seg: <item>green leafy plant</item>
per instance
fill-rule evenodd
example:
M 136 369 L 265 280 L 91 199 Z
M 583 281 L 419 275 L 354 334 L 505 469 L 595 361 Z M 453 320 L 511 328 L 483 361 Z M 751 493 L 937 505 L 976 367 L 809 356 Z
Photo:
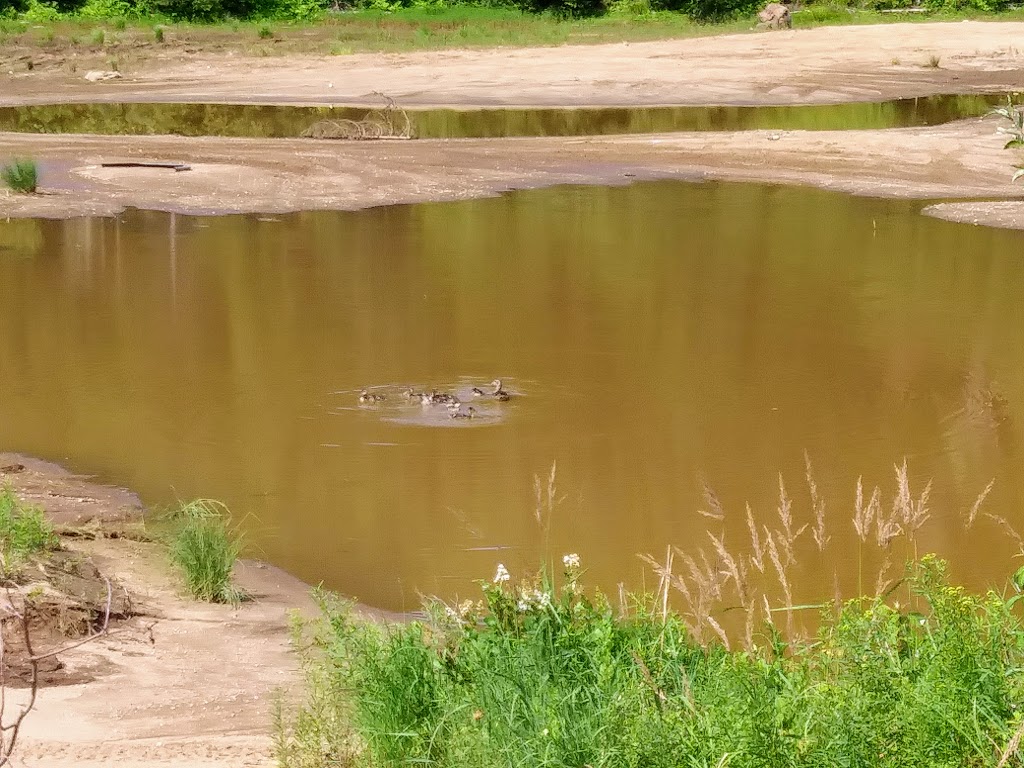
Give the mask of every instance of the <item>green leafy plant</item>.
M 260 39 L 271 39 L 274 37 L 274 33 L 272 29 L 268 26 L 264 25 L 259 27 L 257 31 L 257 34 Z
M 1007 96 L 1006 105 L 992 110 L 991 114 L 1002 117 L 1009 123 L 1009 127 L 1001 127 L 1000 131 L 1009 135 L 1009 139 L 1005 142 L 1004 149 L 1016 149 L 1024 147 L 1024 105 L 1018 105 L 1015 101 L 1013 96 Z M 1024 166 L 1018 166 L 1012 177 L 1012 182 L 1024 177 Z
M 232 583 L 233 569 L 242 545 L 241 535 L 232 525 L 230 513 L 224 505 L 216 501 L 200 499 L 184 503 L 166 516 L 176 528 L 170 543 L 170 557 L 182 575 L 188 592 L 197 599 L 213 602 L 239 604 L 244 594 Z
M 15 159 L 0 167 L 0 177 L 9 188 L 16 192 L 28 194 L 36 193 L 38 186 L 38 166 L 35 160 L 27 159 Z

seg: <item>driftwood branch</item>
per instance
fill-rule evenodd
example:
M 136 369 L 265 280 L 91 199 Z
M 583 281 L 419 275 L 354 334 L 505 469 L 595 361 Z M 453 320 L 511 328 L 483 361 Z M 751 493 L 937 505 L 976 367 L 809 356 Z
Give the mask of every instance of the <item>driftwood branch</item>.
M 0 766 L 9 765 L 15 749 L 22 724 L 34 707 L 38 696 L 40 663 L 44 660 L 94 641 L 108 633 L 112 605 L 113 589 L 109 579 L 105 579 L 107 596 L 103 619 L 100 628 L 83 639 L 38 655 L 34 650 L 30 622 L 31 605 L 24 597 L 17 594 L 9 583 L 5 586 L 6 604 L 0 607 Z M 25 657 L 29 667 L 29 700 L 12 717 L 7 710 L 7 655 L 8 649 L 3 628 L 9 622 L 16 622 L 24 647 Z

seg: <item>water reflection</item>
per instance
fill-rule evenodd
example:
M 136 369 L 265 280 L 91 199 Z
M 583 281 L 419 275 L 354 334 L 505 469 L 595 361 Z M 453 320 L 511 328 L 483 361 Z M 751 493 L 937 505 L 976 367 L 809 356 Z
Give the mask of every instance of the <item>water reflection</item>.
M 881 129 L 935 125 L 985 114 L 1006 100 L 1002 94 L 944 95 L 886 101 L 829 105 L 544 109 L 441 109 L 408 111 L 415 135 L 422 138 L 443 138 L 600 135 L 688 131 Z M 147 134 L 172 134 L 188 136 L 297 137 L 317 121 L 381 119 L 380 114 L 364 108 L 210 104 L 116 103 L 67 103 L 0 108 L 0 131 L 42 133 Z
M 801 511 L 804 450 L 812 457 L 829 507 L 834 565 L 843 581 L 852 578 L 854 537 L 849 515 L 856 478 L 890 484 L 892 462 L 907 456 L 916 479 L 935 477 L 935 519 L 920 544 L 955 557 L 957 573 L 982 582 L 1005 574 L 1012 545 L 992 527 L 977 526 L 968 537 L 956 517 L 995 476 L 989 509 L 1019 521 L 1024 482 L 1019 476 L 1024 370 L 1024 314 L 1017 287 L 1024 281 L 1023 234 L 952 224 L 917 215 L 919 205 L 760 185 L 656 183 L 614 189 L 566 187 L 470 202 L 393 207 L 358 212 L 200 218 L 133 210 L 118 219 L 0 222 L 0 446 L 58 459 L 138 489 L 150 503 L 198 495 L 221 498 L 250 519 L 251 539 L 263 554 L 311 581 L 324 581 L 373 603 L 400 608 L 416 603 L 416 592 L 464 593 L 501 558 L 515 571 L 565 551 L 578 551 L 603 586 L 646 578 L 635 553 L 704 543 L 701 479 L 713 486 L 729 513 L 728 537 L 740 541 L 744 500 L 760 515 L 774 515 L 777 473 L 783 471 Z M 465 387 L 499 377 L 518 394 L 486 429 L 435 428 L 387 408 L 359 407 L 358 394 L 364 387 Z M 544 477 L 557 459 L 558 504 L 548 534 L 534 521 L 534 474 Z M 808 561 L 803 581 L 833 579 Z

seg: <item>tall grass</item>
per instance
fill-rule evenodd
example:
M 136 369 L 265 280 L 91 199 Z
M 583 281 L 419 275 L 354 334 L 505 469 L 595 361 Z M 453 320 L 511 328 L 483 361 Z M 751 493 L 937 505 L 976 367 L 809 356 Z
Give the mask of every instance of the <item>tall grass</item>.
M 169 515 L 177 527 L 170 544 L 170 557 L 181 573 L 187 590 L 195 598 L 211 602 L 238 604 L 244 595 L 233 583 L 232 574 L 242 543 L 240 534 L 232 524 L 229 512 L 223 504 L 209 500 L 195 500 L 181 505 Z
M 662 578 L 653 594 L 621 595 L 616 603 L 586 588 L 580 558 L 567 554 L 558 573 L 545 569 L 517 580 L 501 564 L 478 598 L 456 605 L 427 601 L 428 620 L 385 625 L 359 619 L 348 604 L 318 592 L 324 619 L 296 631 L 306 678 L 306 701 L 278 723 L 277 758 L 282 768 L 336 764 L 394 766 L 416 764 L 492 768 L 515 766 L 676 768 L 680 766 L 763 768 L 838 766 L 999 766 L 1021 762 L 1015 753 L 1024 731 L 1024 628 L 1018 616 L 1021 598 L 1009 579 L 1007 593 L 972 594 L 950 583 L 944 562 L 933 555 L 916 556 L 917 534 L 929 518 L 929 488 L 913 493 L 905 464 L 898 466 L 891 504 L 858 483 L 853 519 L 867 564 L 884 552 L 880 577 L 852 600 L 822 600 L 811 632 L 799 618 L 790 576 L 803 536 L 821 553 L 829 546 L 826 509 L 808 460 L 806 475 L 810 513 L 802 523 L 782 480 L 774 523 L 758 525 L 747 509 L 750 543 L 742 553 L 729 552 L 722 533 L 709 532 L 709 545 L 693 551 L 669 549 L 664 562 L 648 558 Z M 538 520 L 543 525 L 557 499 L 553 472 L 547 483 L 538 481 Z M 727 514 L 709 487 L 704 514 L 716 528 Z M 893 547 L 910 558 L 903 574 L 892 567 Z M 978 518 L 985 493 L 967 515 L 968 526 Z
M 38 166 L 34 160 L 26 159 L 15 159 L 0 167 L 0 177 L 9 188 L 16 192 L 31 194 L 37 192 L 38 182 Z
M 41 508 L 23 503 L 16 495 L 10 486 L 4 484 L 0 489 L 0 576 L 9 577 L 34 555 L 57 548 L 59 541 L 52 527 Z

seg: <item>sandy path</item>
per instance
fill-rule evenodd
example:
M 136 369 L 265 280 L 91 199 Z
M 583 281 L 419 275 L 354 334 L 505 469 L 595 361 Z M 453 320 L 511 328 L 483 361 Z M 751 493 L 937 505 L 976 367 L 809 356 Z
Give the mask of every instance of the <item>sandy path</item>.
M 385 92 L 405 105 L 480 106 L 515 105 L 796 104 L 875 100 L 941 93 L 1005 90 L 1024 87 L 1024 24 L 996 21 L 835 27 L 650 42 L 522 49 L 456 50 L 402 54 L 364 54 L 328 57 L 299 56 L 257 58 L 241 55 L 144 52 L 122 80 L 93 84 L 52 69 L 0 75 L 0 105 L 91 100 L 332 103 L 341 104 L 379 103 L 373 92 Z M 932 56 L 938 56 L 939 67 L 928 66 Z

